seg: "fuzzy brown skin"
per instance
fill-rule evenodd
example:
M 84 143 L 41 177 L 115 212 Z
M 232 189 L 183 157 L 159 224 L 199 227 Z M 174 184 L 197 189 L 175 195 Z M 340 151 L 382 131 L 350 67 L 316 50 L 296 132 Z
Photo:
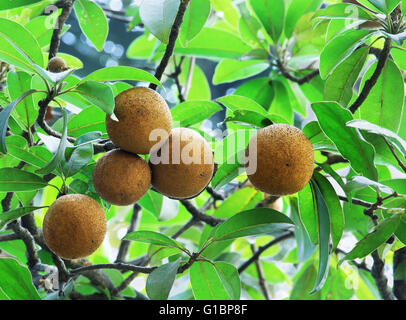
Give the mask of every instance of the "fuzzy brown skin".
M 97 162 L 93 171 L 93 184 L 97 193 L 105 200 L 112 204 L 123 206 L 133 204 L 143 197 L 147 192 L 151 183 L 151 171 L 146 161 L 137 155 L 126 152 L 121 150 L 115 149 L 104 154 Z
M 68 194 L 57 199 L 49 208 L 45 216 L 43 223 L 43 232 L 46 244 L 58 256 L 65 259 L 76 259 L 86 257 L 93 253 L 103 242 L 106 232 L 106 219 L 104 211 L 100 205 L 93 199 L 87 196 L 80 194 Z
M 50 59 L 48 63 L 48 69 L 50 72 L 57 73 L 67 70 L 67 66 L 65 60 L 59 57 L 54 57 Z
M 250 147 L 257 139 L 257 170 L 254 172 L 247 172 L 248 180 L 259 190 L 265 192 L 271 195 L 286 195 L 293 194 L 303 189 L 307 184 L 312 176 L 314 168 L 314 152 L 312 144 L 305 134 L 299 129 L 293 126 L 285 124 L 275 124 L 259 130 L 249 143 L 246 150 L 246 155 L 249 161 L 245 168 L 249 167 L 250 162 L 255 160 L 255 153 L 250 154 Z
M 204 138 L 200 134 L 193 130 L 185 128 L 177 128 L 172 130 L 169 138 L 160 149 L 160 150 L 151 154 L 149 163 L 152 171 L 152 184 L 155 189 L 161 193 L 171 198 L 178 199 L 184 199 L 193 197 L 199 194 L 208 184 L 211 180 L 214 170 L 214 160 L 211 148 Z M 154 164 L 154 160 L 155 154 L 164 159 L 166 154 L 169 161 L 167 164 L 162 163 Z M 190 156 L 190 159 L 182 157 L 182 152 Z
M 116 96 L 114 113 L 119 121 L 113 121 L 109 115 L 106 116 L 106 129 L 110 138 L 115 145 L 126 151 L 138 154 L 148 154 L 153 146 L 158 146 L 163 144 L 170 132 L 172 124 L 172 120 L 170 110 L 165 100 L 158 93 L 151 89 L 143 87 L 136 87 L 125 90 Z M 157 141 L 151 141 L 150 136 L 151 132 L 156 129 L 162 129 L 165 134 L 164 138 Z

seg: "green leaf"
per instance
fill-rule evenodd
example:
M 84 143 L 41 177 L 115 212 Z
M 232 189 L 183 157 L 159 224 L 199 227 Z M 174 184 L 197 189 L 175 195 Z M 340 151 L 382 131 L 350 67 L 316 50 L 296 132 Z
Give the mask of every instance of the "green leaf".
M 241 237 L 256 235 L 269 233 L 279 229 L 288 227 L 288 225 L 294 223 L 285 215 L 272 209 L 264 208 L 259 208 L 241 212 L 233 216 L 223 223 L 218 226 L 213 236 L 213 241 L 220 241 L 229 240 Z
M 388 129 L 394 132 L 398 132 L 400 125 L 404 102 L 404 83 L 402 73 L 394 62 L 390 59 L 388 59 L 377 82 L 371 91 L 360 109 L 360 113 L 361 119 L 366 120 L 377 125 Z M 374 63 L 365 74 L 362 81 L 361 88 L 364 86 L 366 81 L 371 78 L 372 74 L 376 70 L 377 63 Z
M 235 267 L 225 262 L 215 262 L 215 263 L 204 261 L 197 261 L 190 267 L 190 281 L 195 299 L 200 300 L 239 300 L 240 283 L 238 273 Z
M 278 115 L 282 117 L 288 121 L 288 123 L 293 124 L 293 117 L 294 115 L 289 95 L 287 88 L 282 81 L 276 80 L 277 81 L 272 81 L 272 85 L 274 89 L 274 96 L 269 112 L 272 114 Z
M 184 102 L 171 109 L 172 118 L 174 123 L 178 122 L 180 127 L 185 127 L 193 125 L 201 122 L 206 119 L 208 119 L 214 114 L 222 110 L 221 106 L 216 103 L 211 101 L 197 100 L 192 100 Z
M 113 113 L 114 107 L 114 98 L 113 93 L 111 87 L 105 84 L 101 83 L 91 80 L 81 83 L 75 90 L 85 99 L 91 103 L 95 105 L 105 112 L 105 113 L 109 115 Z
M 25 191 L 38 190 L 47 186 L 48 184 L 39 176 L 29 172 L 15 168 L 0 168 L 0 192 L 8 192 Z
M 161 221 L 170 219 L 174 217 L 178 213 L 179 207 L 179 202 L 175 200 L 167 198 L 160 194 L 152 190 L 148 190 L 144 197 L 138 201 L 138 204 L 147 210 L 157 219 Z
M 298 192 L 298 206 L 300 218 L 303 224 L 305 229 L 306 229 L 310 239 L 314 244 L 318 244 L 319 239 L 318 232 L 318 224 L 317 209 L 316 205 L 317 205 L 314 195 L 313 189 L 311 187 L 309 183 L 303 189 Z
M 192 74 L 190 85 L 188 92 L 183 92 L 185 100 L 211 100 L 211 90 L 209 82 L 206 76 L 201 67 L 194 63 L 191 64 L 190 62 L 192 58 L 188 58 L 182 65 L 182 71 L 179 76 L 179 80 L 183 83 L 187 83 L 190 74 Z M 192 70 L 189 69 L 192 67 Z
M 201 30 L 201 31 L 194 39 L 189 42 L 187 47 L 183 47 L 179 46 L 175 47 L 175 53 L 183 55 L 189 55 L 216 60 L 223 59 L 233 59 L 240 58 L 253 48 L 249 46 L 233 33 L 218 29 L 206 27 Z
M 154 76 L 148 72 L 134 67 L 122 66 L 113 66 L 96 70 L 85 77 L 79 82 L 81 83 L 92 80 L 93 81 L 107 82 L 112 81 L 130 80 L 135 81 L 143 81 L 153 83 L 162 87 L 162 85 L 158 79 Z
M 352 176 L 354 177 L 349 178 L 347 182 L 344 187 L 344 190 L 348 193 L 350 193 L 363 188 L 371 186 L 372 187 L 378 192 L 382 192 L 387 194 L 391 194 L 395 191 L 389 187 L 377 182 L 371 180 L 361 176 Z
M 6 135 L 7 131 L 8 123 L 10 116 L 15 107 L 28 96 L 33 93 L 37 91 L 33 89 L 31 89 L 22 94 L 20 97 L 14 100 L 3 109 L 0 113 L 0 135 L 1 133 L 0 140 L 0 153 L 7 153 L 7 150 L 5 140 Z
M 365 47 L 357 50 L 337 66 L 337 67 L 327 79 L 325 84 L 324 97 L 324 101 L 335 101 L 345 107 L 348 105 L 352 98 L 354 93 L 353 88 L 366 61 L 369 51 L 369 47 Z
M 261 24 L 260 23 L 256 17 L 251 15 L 247 8 L 246 11 L 242 13 L 241 17 L 238 24 L 238 30 L 241 37 L 243 41 L 244 41 L 248 44 L 254 46 L 258 46 L 258 44 L 262 46 L 261 41 L 258 36 L 258 33 L 261 28 Z
M 183 246 L 179 243 L 163 234 L 151 231 L 136 231 L 134 232 L 129 233 L 122 239 L 125 240 L 135 241 L 139 242 L 151 244 L 167 247 L 178 248 L 181 250 L 183 249 Z
M 7 75 L 7 81 L 8 91 L 10 96 L 10 100 L 14 100 L 23 95 L 23 93 L 32 89 L 31 84 L 32 75 L 26 73 L 22 71 L 15 72 L 10 70 Z M 25 125 L 26 128 L 30 128 L 35 122 L 38 114 L 38 107 L 34 106 L 34 102 L 32 96 L 27 96 L 22 102 L 16 105 L 14 115 L 16 115 L 21 122 Z
M 229 163 L 228 161 L 223 164 L 219 166 L 211 182 L 212 187 L 217 190 L 235 178 L 240 174 L 244 167 L 240 163 L 236 162 L 233 162 Z M 234 159 L 235 155 L 230 157 Z
M 225 123 L 230 121 L 239 123 L 243 123 L 255 126 L 259 128 L 263 128 L 273 124 L 272 116 L 270 115 L 263 115 L 254 111 L 246 110 L 237 110 L 233 112 L 225 119 Z
M 48 174 L 50 173 L 54 170 L 60 165 L 62 160 L 63 160 L 67 142 L 67 121 L 68 117 L 66 109 L 62 109 L 63 115 L 63 122 L 64 120 L 63 128 L 63 132 L 57 149 L 56 152 L 51 160 L 50 160 L 46 166 L 40 169 L 36 170 L 37 173 L 44 174 Z
M 368 234 L 355 245 L 355 247 L 339 262 L 341 263 L 345 260 L 352 260 L 358 258 L 362 258 L 366 256 L 378 248 L 382 244 L 389 239 L 396 230 L 399 224 L 402 215 L 394 215 L 382 221 L 376 226 L 372 232 Z
M 344 109 L 338 104 L 334 102 L 321 102 L 312 104 L 312 108 L 316 115 L 322 130 L 334 143 L 344 158 L 348 159 L 353 169 L 357 172 L 361 173 L 366 177 L 373 180 L 377 180 L 378 176 L 377 170 L 374 164 L 374 159 L 375 153 L 374 148 L 361 137 L 358 131 L 345 125 L 348 121 L 352 120 L 352 115 L 349 110 Z
M 329 215 L 330 221 L 331 232 L 332 242 L 332 251 L 336 249 L 343 234 L 344 230 L 345 222 L 343 210 L 341 206 L 340 201 L 334 188 L 331 184 L 328 179 L 321 174 L 316 171 L 314 171 L 313 177 L 319 189 L 327 207 Z
M 36 206 L 30 206 L 32 207 L 28 207 L 18 208 L 10 211 L 2 212 L 0 215 L 0 230 L 7 224 L 25 215 L 26 214 L 39 209 L 46 208 L 43 206 L 40 207 Z
M 175 279 L 181 258 L 173 262 L 171 262 L 160 266 L 149 274 L 146 281 L 146 291 L 150 299 L 155 300 L 167 300 Z
M 50 160 L 52 158 L 52 154 L 48 150 L 43 147 L 39 146 L 35 146 L 28 149 L 28 145 L 26 140 L 20 136 L 10 136 L 6 138 L 6 142 L 8 149 L 8 154 L 36 167 L 41 168 L 47 164 Z
M 205 24 L 209 16 L 211 10 L 211 6 L 209 1 L 205 0 L 191 0 L 184 15 L 183 22 L 181 26 L 179 34 L 179 38 L 183 46 L 187 46 L 189 41 L 193 39 L 201 30 Z
M 368 20 L 372 20 L 375 18 L 373 14 L 361 7 L 361 6 L 348 3 L 339 3 L 333 4 L 328 6 L 323 9 L 318 10 L 312 18 L 333 19 L 347 19 Z
M 0 278 L 0 288 L 3 293 L 11 300 L 41 300 L 39 295 L 32 282 L 31 274 L 27 267 L 20 264 L 16 259 L 10 258 L 6 258 L 0 257 L 0 272 L 2 275 Z
M 93 154 L 93 145 L 89 143 L 90 144 L 85 144 L 74 148 L 68 160 L 62 162 L 62 171 L 66 177 L 70 177 L 74 175 L 74 174 L 78 172 L 92 160 Z
M 267 32 L 275 43 L 277 43 L 282 33 L 285 21 L 285 0 L 250 0 L 251 7 L 262 24 Z
M 234 95 L 238 95 L 247 97 L 255 101 L 259 104 L 266 110 L 268 110 L 271 104 L 272 100 L 274 96 L 274 90 L 272 86 L 272 82 L 267 78 L 258 78 L 244 82 L 241 86 L 240 85 L 234 93 Z
M 216 67 L 215 72 L 213 78 L 213 84 L 217 85 L 218 84 L 232 82 L 250 77 L 258 74 L 264 71 L 269 68 L 269 62 L 262 60 L 231 60 L 225 59 L 220 62 Z
M 40 66 L 44 65 L 42 52 L 36 40 L 30 32 L 23 26 L 11 20 L 0 18 L 0 59 L 10 64 L 23 69 L 29 72 L 33 72 L 34 67 L 31 65 L 34 63 Z
M 404 244 L 406 245 L 406 215 L 402 215 L 402 216 L 400 219 L 398 227 L 395 232 L 396 237 Z
M 8 10 L 21 7 L 25 7 L 36 3 L 41 2 L 41 0 L 11 0 L 13 1 L 7 0 L 9 1 L 2 1 L 0 4 L 0 10 Z
M 402 1 L 400 0 L 368 0 L 371 4 L 375 6 L 376 8 L 382 12 L 387 14 L 391 13 L 396 6 Z
M 347 126 L 357 128 L 361 130 L 364 130 L 370 133 L 383 136 L 386 137 L 406 158 L 406 142 L 396 134 L 393 132 L 389 130 L 376 125 L 364 120 L 352 120 L 347 123 Z
M 329 250 L 330 238 L 330 219 L 329 210 L 326 203 L 322 193 L 321 193 L 317 183 L 312 183 L 312 187 L 314 190 L 317 206 L 317 211 L 319 235 L 319 262 L 318 273 L 315 285 L 310 294 L 312 294 L 320 290 L 323 286 L 327 278 L 329 270 L 329 256 L 330 248 Z
M 354 52 L 355 50 L 361 43 L 374 34 L 374 30 L 362 29 L 359 30 L 355 29 L 350 29 L 341 33 L 329 41 L 323 50 L 320 56 L 320 74 L 322 79 L 326 79 L 329 74 L 342 62 Z
M 302 16 L 308 12 L 312 12 L 319 8 L 323 0 L 296 0 L 291 3 L 287 11 L 286 19 L 285 24 L 285 34 L 287 38 L 291 37 L 293 31 L 297 23 Z
M 210 0 L 213 6 L 213 9 L 217 12 L 221 11 L 224 15 L 224 19 L 231 27 L 235 29 L 237 26 L 239 17 L 239 13 L 234 4 L 231 0 Z
M 180 0 L 152 0 L 148 1 L 144 1 L 141 3 L 139 11 L 140 17 L 143 23 L 148 30 L 163 43 L 167 44 L 169 40 L 169 35 L 177 13 L 180 4 Z
M 99 131 L 105 133 L 106 131 L 105 126 L 105 122 L 106 114 L 99 108 L 95 106 L 91 106 L 81 111 L 79 114 L 78 114 L 71 118 L 68 123 L 68 135 L 74 137 L 78 137 L 88 132 L 95 131 Z
M 109 29 L 108 22 L 103 10 L 94 2 L 87 0 L 78 0 L 74 2 L 74 10 L 78 20 L 80 28 L 85 35 L 95 47 L 97 51 L 102 51 L 105 41 L 106 41 Z

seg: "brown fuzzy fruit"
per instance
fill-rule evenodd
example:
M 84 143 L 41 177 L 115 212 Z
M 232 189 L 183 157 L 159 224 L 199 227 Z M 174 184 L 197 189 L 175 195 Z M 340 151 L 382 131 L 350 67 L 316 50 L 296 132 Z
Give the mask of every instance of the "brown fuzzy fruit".
M 162 145 L 168 136 L 172 125 L 172 120 L 170 110 L 163 97 L 153 90 L 145 87 L 133 87 L 122 92 L 116 96 L 114 113 L 118 121 L 113 120 L 108 114 L 106 117 L 106 129 L 109 136 L 113 143 L 122 149 L 137 154 L 148 154 L 153 146 L 158 146 Z M 157 137 L 151 137 L 151 132 L 153 136 L 158 133 Z M 153 131 L 158 129 L 160 131 Z
M 85 195 L 79 194 L 69 194 L 60 197 L 50 206 L 45 216 L 43 223 L 43 232 L 46 244 L 58 256 L 65 259 L 76 259 L 86 257 L 93 253 L 102 243 L 104 239 L 106 231 L 106 219 L 104 211 L 97 201 Z
M 67 66 L 65 60 L 59 57 L 54 57 L 50 59 L 48 63 L 48 69 L 50 72 L 57 73 L 67 70 Z
M 103 199 L 115 205 L 123 206 L 133 204 L 143 197 L 147 192 L 151 183 L 151 171 L 146 161 L 137 155 L 116 149 L 106 153 L 98 159 L 93 171 L 93 184 L 96 191 Z
M 248 158 L 248 162 L 246 165 L 247 175 L 250 182 L 258 189 L 271 195 L 284 195 L 293 194 L 303 189 L 307 184 L 312 176 L 314 167 L 314 152 L 312 144 L 305 134 L 299 129 L 293 126 L 285 124 L 274 124 L 258 131 L 251 139 L 248 145 L 245 153 Z M 257 147 L 256 153 L 255 146 Z
M 192 129 L 184 128 L 176 128 L 171 131 L 169 138 L 159 150 L 154 150 L 151 154 L 149 163 L 152 171 L 152 186 L 159 192 L 171 198 L 178 199 L 190 198 L 199 194 L 209 184 L 214 172 L 214 160 L 212 151 L 206 140 L 198 133 Z

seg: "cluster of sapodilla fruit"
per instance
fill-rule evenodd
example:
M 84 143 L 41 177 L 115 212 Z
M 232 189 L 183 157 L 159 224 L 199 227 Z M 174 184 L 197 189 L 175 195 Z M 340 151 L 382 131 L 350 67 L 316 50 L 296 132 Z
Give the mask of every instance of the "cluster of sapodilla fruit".
M 154 90 L 144 87 L 133 87 L 122 92 L 115 97 L 114 120 L 108 114 L 105 121 L 107 134 L 111 140 L 118 148 L 104 154 L 97 161 L 93 171 L 93 185 L 100 197 L 112 204 L 120 206 L 134 204 L 147 193 L 151 185 L 160 193 L 173 199 L 183 199 L 195 197 L 203 191 L 211 181 L 214 171 L 214 159 L 212 151 L 206 140 L 197 132 L 188 128 L 172 128 L 172 120 L 170 110 L 164 98 Z M 256 170 L 247 174 L 249 181 L 259 190 L 272 195 L 283 195 L 292 194 L 304 188 L 312 176 L 314 164 L 314 154 L 312 144 L 302 131 L 293 126 L 282 124 L 275 124 L 259 130 L 251 140 L 246 150 L 246 156 L 250 159 L 250 144 L 256 143 L 257 147 L 255 152 Z M 43 228 L 44 237 L 49 249 L 62 258 L 69 259 L 83 258 L 93 253 L 103 242 L 106 231 L 106 219 L 104 211 L 97 201 L 85 195 L 77 194 L 69 194 L 60 197 L 50 206 L 44 219 Z M 168 161 L 159 163 L 146 162 L 140 155 L 146 155 L 152 153 L 168 152 Z M 48 71 L 59 72 L 66 70 L 66 65 L 62 58 L 56 57 L 49 60 Z M 193 153 L 198 152 L 200 161 L 185 164 L 180 157 L 173 157 L 173 153 L 180 155 L 185 151 L 195 160 Z M 157 142 L 150 139 L 151 132 L 156 129 L 163 130 L 168 133 L 167 138 Z

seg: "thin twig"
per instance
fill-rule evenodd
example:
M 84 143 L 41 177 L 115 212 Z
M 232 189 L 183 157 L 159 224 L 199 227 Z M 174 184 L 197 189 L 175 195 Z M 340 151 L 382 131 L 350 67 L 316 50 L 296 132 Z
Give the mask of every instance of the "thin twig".
M 266 300 L 270 300 L 270 294 L 267 285 L 263 270 L 261 263 L 261 262 L 258 257 L 255 261 L 256 270 L 257 270 L 259 284 L 261 288 L 263 294 Z M 251 247 L 252 253 L 255 254 L 255 246 L 252 242 Z
M 174 51 L 175 46 L 179 33 L 180 27 L 183 21 L 183 18 L 190 0 L 181 0 L 178 11 L 171 29 L 167 46 L 163 57 L 155 72 L 155 77 L 159 80 L 161 80 L 163 74 L 167 66 Z M 149 87 L 154 90 L 158 87 L 156 84 L 151 83 Z
M 226 220 L 217 218 L 206 214 L 197 209 L 194 205 L 187 200 L 180 200 L 180 201 L 193 217 L 196 219 L 206 223 L 213 227 L 220 223 L 224 222 Z
M 256 261 L 264 251 L 276 244 L 294 236 L 294 232 L 292 231 L 287 231 L 282 234 L 276 238 L 264 245 L 259 247 L 255 253 L 253 254 L 251 258 L 246 261 L 238 268 L 238 272 L 241 274 L 248 266 Z
M 406 166 L 401 160 L 396 153 L 395 149 L 394 148 L 389 142 L 386 137 L 382 136 L 383 139 L 387 145 L 393 155 L 397 161 L 399 165 L 406 174 Z

